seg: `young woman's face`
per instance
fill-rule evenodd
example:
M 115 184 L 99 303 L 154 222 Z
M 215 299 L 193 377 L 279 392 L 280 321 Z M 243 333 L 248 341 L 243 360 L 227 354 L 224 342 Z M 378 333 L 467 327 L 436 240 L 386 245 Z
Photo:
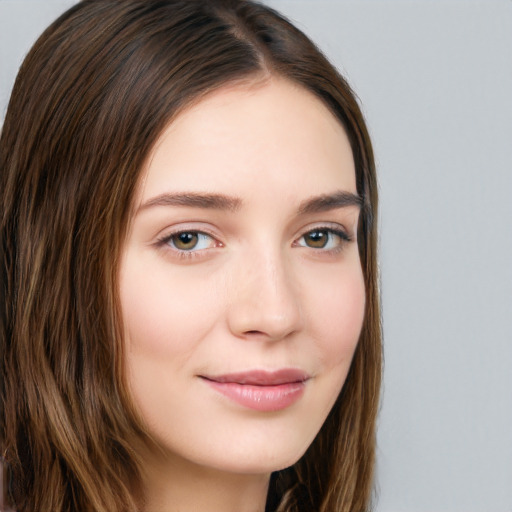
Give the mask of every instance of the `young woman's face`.
M 343 127 L 320 101 L 308 92 L 288 82 L 274 78 L 264 83 L 219 89 L 178 116 L 160 138 L 145 169 L 121 263 L 120 292 L 125 335 L 127 377 L 134 402 L 149 431 L 170 459 L 238 473 L 267 473 L 293 464 L 313 441 L 335 401 L 346 377 L 362 326 L 365 304 L 365 292 L 356 238 L 359 209 L 352 152 Z

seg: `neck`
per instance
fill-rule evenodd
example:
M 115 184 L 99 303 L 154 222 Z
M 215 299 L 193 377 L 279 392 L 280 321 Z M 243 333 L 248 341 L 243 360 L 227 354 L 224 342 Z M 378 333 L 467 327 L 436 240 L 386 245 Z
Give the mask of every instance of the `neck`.
M 143 512 L 196 512 L 201 509 L 210 512 L 264 512 L 270 477 L 270 474 L 241 474 L 226 472 L 195 464 L 189 461 L 174 456 L 168 457 L 163 460 L 152 460 L 150 464 L 145 465 L 144 486 Z

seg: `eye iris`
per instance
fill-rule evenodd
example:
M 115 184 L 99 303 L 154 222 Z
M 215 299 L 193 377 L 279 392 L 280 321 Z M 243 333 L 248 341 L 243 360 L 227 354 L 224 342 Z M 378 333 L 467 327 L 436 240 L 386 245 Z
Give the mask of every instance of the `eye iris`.
M 328 235 L 326 231 L 322 231 L 318 230 L 319 231 L 313 231 L 305 235 L 305 239 L 306 243 L 309 247 L 318 248 L 324 248 L 328 241 Z
M 173 243 L 176 248 L 183 250 L 191 250 L 197 245 L 198 241 L 198 234 L 191 232 L 178 233 L 174 238 L 173 236 Z

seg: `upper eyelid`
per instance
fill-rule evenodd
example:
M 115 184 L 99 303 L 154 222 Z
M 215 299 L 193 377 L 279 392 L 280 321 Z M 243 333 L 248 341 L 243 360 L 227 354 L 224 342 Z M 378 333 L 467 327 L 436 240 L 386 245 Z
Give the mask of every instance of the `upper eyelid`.
M 164 239 L 168 239 L 174 236 L 178 235 L 182 233 L 196 233 L 205 235 L 219 241 L 220 235 L 214 232 L 215 231 L 202 226 L 200 227 L 196 227 L 188 226 L 184 222 L 185 226 L 175 227 L 168 227 L 160 231 L 161 234 L 158 234 L 155 238 L 160 241 Z
M 300 231 L 297 237 L 298 238 L 316 230 L 323 230 L 330 231 L 335 233 L 340 232 L 345 234 L 350 237 L 352 230 L 347 228 L 346 226 L 338 222 L 319 222 L 310 225 Z

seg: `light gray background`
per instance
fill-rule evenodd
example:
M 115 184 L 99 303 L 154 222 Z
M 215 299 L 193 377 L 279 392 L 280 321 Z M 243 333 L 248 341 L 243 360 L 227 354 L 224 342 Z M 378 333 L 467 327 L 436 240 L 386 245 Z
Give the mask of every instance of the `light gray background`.
M 375 145 L 381 188 L 381 255 L 385 348 L 385 374 L 379 434 L 377 512 L 512 512 L 512 250 L 512 2 L 508 0 L 455 1 L 385 0 L 332 1 L 268 0 L 269 4 L 284 12 L 306 31 L 349 78 L 363 104 Z M 0 0 L 0 119 L 4 114 L 9 93 L 19 62 L 39 32 L 73 1 Z

